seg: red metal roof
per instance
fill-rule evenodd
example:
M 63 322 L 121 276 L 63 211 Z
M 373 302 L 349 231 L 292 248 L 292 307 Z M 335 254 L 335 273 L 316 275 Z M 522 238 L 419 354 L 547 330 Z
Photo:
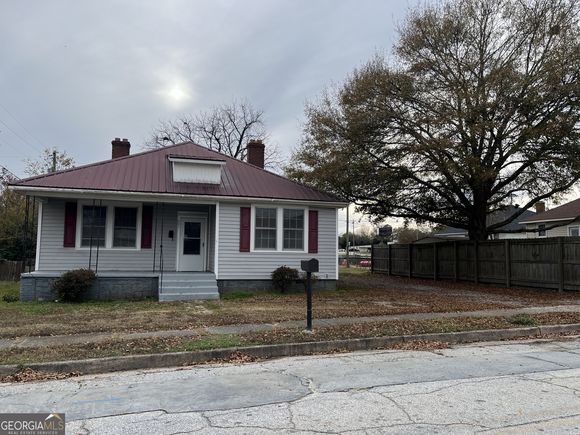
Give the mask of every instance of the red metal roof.
M 217 196 L 299 200 L 304 201 L 319 201 L 338 202 L 339 198 L 295 182 L 281 176 L 193 143 L 188 142 L 128 156 L 87 165 L 71 169 L 21 180 L 13 185 L 23 187 L 79 189 L 127 192 L 138 192 L 158 194 L 182 194 L 196 196 Z M 169 155 L 213 160 L 220 159 L 226 162 L 222 169 L 221 185 L 173 182 L 171 162 L 167 159 Z

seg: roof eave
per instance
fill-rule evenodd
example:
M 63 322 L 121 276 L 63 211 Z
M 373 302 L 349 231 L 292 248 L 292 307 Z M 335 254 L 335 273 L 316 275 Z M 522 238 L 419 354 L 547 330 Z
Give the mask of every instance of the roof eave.
M 520 221 L 519 224 L 525 224 L 542 223 L 549 222 L 566 221 L 573 220 L 578 216 L 573 216 L 571 217 L 560 218 L 554 219 L 537 219 L 525 221 Z
M 122 198 L 124 199 L 133 199 L 137 196 L 144 200 L 154 200 L 161 201 L 169 199 L 179 202 L 183 202 L 187 200 L 198 199 L 215 202 L 222 201 L 232 202 L 236 201 L 251 202 L 275 202 L 309 204 L 316 204 L 336 208 L 343 208 L 348 206 L 349 202 L 339 201 L 313 200 L 305 199 L 271 198 L 240 196 L 212 195 L 179 194 L 175 193 L 147 192 L 136 192 L 113 190 L 83 189 L 29 186 L 15 184 L 7 186 L 9 189 L 26 193 L 42 193 L 39 196 L 76 198 L 80 192 L 90 194 L 96 197 L 111 196 L 118 198 L 126 196 L 130 198 Z

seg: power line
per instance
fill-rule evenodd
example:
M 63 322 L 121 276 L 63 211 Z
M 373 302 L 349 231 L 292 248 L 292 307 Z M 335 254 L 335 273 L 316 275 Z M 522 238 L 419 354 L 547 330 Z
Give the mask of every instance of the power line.
M 17 132 L 9 126 L 6 122 L 1 119 L 0 118 L 0 123 L 1 123 L 16 136 L 24 143 L 37 151 L 41 152 L 41 150 L 37 147 L 29 142 Z
M 20 149 L 15 145 L 14 145 L 10 142 L 7 143 L 9 144 L 4 143 L 1 139 L 0 141 L 0 146 L 8 147 L 13 149 L 13 150 L 18 152 L 19 153 L 15 156 L 13 157 L 23 157 L 23 154 L 21 149 Z M 10 157 L 8 156 L 3 156 L 6 157 Z
M 0 172 L 3 174 L 7 174 L 9 175 L 13 178 L 17 180 L 21 179 L 17 176 L 11 171 L 4 166 L 2 165 L 0 165 Z
M 16 118 L 1 102 L 0 106 L 15 122 L 32 138 L 42 147 L 44 147 L 44 145 L 42 141 L 41 141 L 27 129 L 27 127 Z

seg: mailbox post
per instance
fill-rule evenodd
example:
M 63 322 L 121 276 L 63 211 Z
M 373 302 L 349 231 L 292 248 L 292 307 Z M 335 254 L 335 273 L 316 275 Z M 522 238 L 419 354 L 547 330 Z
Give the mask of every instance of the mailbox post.
M 310 259 L 301 261 L 301 269 L 306 272 L 307 278 L 306 288 L 307 304 L 307 331 L 312 331 L 312 291 L 311 274 L 319 271 L 319 263 L 317 259 Z

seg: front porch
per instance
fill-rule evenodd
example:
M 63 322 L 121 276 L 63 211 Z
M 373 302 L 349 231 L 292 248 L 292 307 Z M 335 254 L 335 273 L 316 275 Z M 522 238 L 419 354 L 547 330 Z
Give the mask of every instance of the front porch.
M 216 279 L 217 249 L 216 242 L 218 205 L 197 203 L 158 203 L 93 199 L 74 200 L 59 198 L 44 198 L 39 208 L 36 271 L 21 276 L 21 300 L 52 300 L 56 298 L 51 289 L 51 283 L 65 271 L 82 268 L 93 270 L 97 275 L 97 281 L 87 294 L 85 299 L 130 299 L 157 298 L 161 300 L 219 299 Z

